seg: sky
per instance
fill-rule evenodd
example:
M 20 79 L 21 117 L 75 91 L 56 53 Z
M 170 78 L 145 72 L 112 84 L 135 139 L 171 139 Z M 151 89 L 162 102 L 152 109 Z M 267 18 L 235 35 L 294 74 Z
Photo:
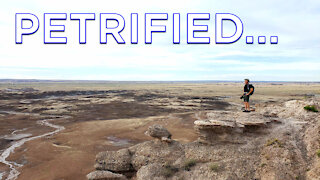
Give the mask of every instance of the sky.
M 80 80 L 170 81 L 203 80 L 242 80 L 249 77 L 252 81 L 320 81 L 320 0 L 292 0 L 288 1 L 280 0 L 248 0 L 244 1 L 234 0 L 181 0 L 163 0 L 159 1 L 151 0 L 121 0 L 117 1 L 99 0 L 57 0 L 53 1 L 37 0 L 0 0 L 0 79 L 47 79 Z M 234 44 L 215 44 L 215 13 L 231 13 L 237 15 L 243 23 L 244 28 L 242 37 Z M 99 13 L 118 13 L 124 17 L 126 24 L 125 28 L 121 34 L 127 44 L 117 44 L 113 38 L 108 36 L 108 44 L 100 44 L 99 37 Z M 65 32 L 54 33 L 57 36 L 64 36 L 68 38 L 68 44 L 43 44 L 43 38 L 44 28 L 43 13 L 68 13 L 68 20 L 58 22 L 65 25 Z M 208 25 L 208 32 L 196 33 L 200 36 L 210 37 L 211 44 L 186 44 L 186 25 L 187 13 L 210 13 L 210 20 L 196 22 L 199 24 Z M 15 44 L 15 13 L 34 13 L 39 19 L 41 25 L 35 34 L 23 37 L 23 44 Z M 159 22 L 166 25 L 167 33 L 153 33 L 153 41 L 150 45 L 144 43 L 144 13 L 168 13 L 168 20 Z M 78 22 L 69 20 L 70 13 L 96 13 L 96 20 L 87 22 L 87 44 L 78 44 Z M 139 44 L 130 44 L 130 13 L 139 13 Z M 181 19 L 181 44 L 172 44 L 172 13 L 180 13 Z M 246 36 L 252 36 L 256 38 L 261 35 L 267 37 L 267 44 L 258 44 L 255 38 L 255 43 L 251 45 L 246 44 Z M 224 33 L 232 35 L 235 30 L 233 23 L 225 22 Z M 268 41 L 270 36 L 278 36 L 279 42 L 275 45 L 271 45 Z

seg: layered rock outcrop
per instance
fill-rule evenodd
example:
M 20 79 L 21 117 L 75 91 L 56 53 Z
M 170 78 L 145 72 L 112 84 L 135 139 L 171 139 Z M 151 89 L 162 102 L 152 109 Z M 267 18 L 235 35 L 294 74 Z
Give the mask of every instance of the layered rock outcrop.
M 287 102 L 273 107 L 265 106 L 250 114 L 240 112 L 222 111 L 218 111 L 202 112 L 199 119 L 194 122 L 194 127 L 199 136 L 199 140 L 189 143 L 183 144 L 171 138 L 171 133 L 161 125 L 154 125 L 150 126 L 145 134 L 154 138 L 154 140 L 144 142 L 131 147 L 115 151 L 107 151 L 99 153 L 96 158 L 95 170 L 86 177 L 91 180 L 123 179 L 123 178 L 139 180 L 192 179 L 197 179 L 208 180 L 215 179 L 219 180 L 234 179 L 259 179 L 263 180 L 276 179 L 282 180 L 301 179 L 313 179 L 320 176 L 318 169 L 319 169 L 320 158 L 315 155 L 317 149 L 320 149 L 319 144 L 315 139 L 319 139 L 320 114 L 303 111 L 298 114 L 292 113 L 292 116 L 285 116 L 286 105 L 291 105 L 298 102 Z M 266 111 L 267 108 L 276 110 L 270 111 Z
M 235 112 L 216 111 L 214 112 L 210 112 L 206 114 L 206 119 L 198 120 L 194 122 L 195 126 L 194 127 L 199 136 L 199 141 L 210 144 L 214 144 L 224 142 L 239 143 L 243 140 L 243 136 L 250 132 L 260 133 L 263 132 L 268 131 L 268 127 L 272 122 L 276 122 L 280 123 L 279 119 L 275 117 L 266 117 L 258 113 L 251 113 L 251 114 Z

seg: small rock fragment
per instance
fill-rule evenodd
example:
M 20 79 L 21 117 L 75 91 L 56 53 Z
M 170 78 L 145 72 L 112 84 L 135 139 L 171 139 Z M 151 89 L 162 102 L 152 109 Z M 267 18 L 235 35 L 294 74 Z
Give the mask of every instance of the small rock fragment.
M 146 130 L 145 134 L 154 138 L 162 139 L 163 137 L 166 138 L 171 139 L 171 133 L 164 127 L 163 126 L 158 124 L 155 124 L 151 126 L 150 125 L 147 131 Z

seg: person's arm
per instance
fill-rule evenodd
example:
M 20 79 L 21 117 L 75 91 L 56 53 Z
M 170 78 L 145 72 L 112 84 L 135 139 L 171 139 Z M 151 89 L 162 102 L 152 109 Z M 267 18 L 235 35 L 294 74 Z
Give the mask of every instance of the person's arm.
M 252 94 L 250 93 L 253 92 L 253 88 L 250 88 L 250 90 L 246 95 Z

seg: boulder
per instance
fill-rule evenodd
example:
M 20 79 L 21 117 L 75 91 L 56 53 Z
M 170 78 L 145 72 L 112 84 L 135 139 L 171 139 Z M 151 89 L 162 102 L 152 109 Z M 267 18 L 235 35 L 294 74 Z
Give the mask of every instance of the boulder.
M 131 163 L 133 167 L 136 171 L 140 169 L 143 166 L 147 165 L 151 163 L 156 163 L 163 164 L 168 163 L 172 164 L 173 163 L 179 158 L 184 155 L 184 145 L 176 141 L 172 141 L 171 143 L 165 143 L 161 141 L 155 140 L 152 141 L 147 141 L 143 143 L 138 144 L 129 148 L 132 153 L 132 158 Z
M 87 175 L 87 179 L 90 180 L 127 180 L 126 176 L 108 171 L 94 171 L 92 172 Z
M 115 172 L 125 172 L 130 171 L 132 170 L 131 161 L 131 155 L 128 149 L 120 149 L 122 150 L 114 151 L 107 151 L 98 153 L 96 157 L 96 161 L 95 168 L 98 170 L 107 170 Z
M 155 124 L 153 125 L 148 127 L 148 129 L 145 133 L 145 134 L 154 138 L 161 139 L 162 139 L 166 138 L 171 139 L 171 134 L 166 128 L 161 125 L 157 124 Z
M 137 179 L 138 180 L 165 180 L 168 178 L 164 177 L 165 173 L 164 171 L 163 173 L 163 166 L 161 164 L 157 163 L 153 163 L 145 166 L 143 166 L 138 170 L 136 175 Z

